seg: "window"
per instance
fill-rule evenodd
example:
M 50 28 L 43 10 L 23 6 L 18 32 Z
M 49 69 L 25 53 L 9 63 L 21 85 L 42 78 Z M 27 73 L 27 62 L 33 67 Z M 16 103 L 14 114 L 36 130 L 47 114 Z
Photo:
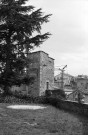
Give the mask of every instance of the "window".
M 49 82 L 46 82 L 46 88 L 48 91 L 49 87 Z

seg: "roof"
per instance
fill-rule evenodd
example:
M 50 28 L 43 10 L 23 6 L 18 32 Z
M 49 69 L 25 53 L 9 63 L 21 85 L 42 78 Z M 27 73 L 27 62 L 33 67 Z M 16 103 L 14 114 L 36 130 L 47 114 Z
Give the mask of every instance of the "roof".
M 69 77 L 74 77 L 72 75 L 65 73 L 63 75 L 64 77 L 68 76 Z M 61 77 L 61 73 L 57 75 L 54 77 L 57 78 Z
M 44 53 L 49 56 L 49 54 L 43 51 L 34 51 L 36 52 L 32 52 L 28 54 L 39 53 Z M 48 58 L 55 60 L 54 58 L 50 57 Z

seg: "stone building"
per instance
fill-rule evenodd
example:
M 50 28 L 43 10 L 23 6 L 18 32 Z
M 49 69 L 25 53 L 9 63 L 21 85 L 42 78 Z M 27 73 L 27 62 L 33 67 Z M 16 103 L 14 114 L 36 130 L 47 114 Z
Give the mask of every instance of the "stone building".
M 45 90 L 48 89 L 52 90 L 53 88 L 54 90 L 54 59 L 50 57 L 49 56 L 48 54 L 42 51 L 38 51 L 36 52 L 30 53 L 28 57 L 29 59 L 29 66 L 28 71 L 27 71 L 30 77 L 34 77 L 34 81 L 33 84 L 29 85 L 28 91 L 28 95 L 31 95 L 37 97 L 35 96 L 40 96 L 45 94 Z
M 11 91 L 15 92 L 19 92 L 25 95 L 33 96 L 34 97 L 41 96 L 45 94 L 46 89 L 53 90 L 54 88 L 54 59 L 50 57 L 49 56 L 48 54 L 42 51 L 38 51 L 36 52 L 30 53 L 28 57 L 29 61 L 29 65 L 28 68 L 27 73 L 30 77 L 34 77 L 34 80 L 32 84 L 28 85 L 21 85 L 20 87 L 18 86 L 13 86 L 11 87 Z
M 78 89 L 83 92 L 86 91 L 88 91 L 88 77 L 83 75 L 79 75 L 76 77 L 77 87 Z

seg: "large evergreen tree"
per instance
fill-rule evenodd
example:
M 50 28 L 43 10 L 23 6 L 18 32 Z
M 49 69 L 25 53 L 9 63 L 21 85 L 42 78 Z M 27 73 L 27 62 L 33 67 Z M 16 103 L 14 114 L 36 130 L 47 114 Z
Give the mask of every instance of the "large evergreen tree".
M 38 46 L 48 38 L 50 34 L 48 33 L 41 34 L 41 27 L 43 23 L 47 23 L 50 16 L 51 15 L 43 15 L 43 13 L 41 9 L 35 10 L 36 9 L 32 6 L 27 6 L 24 4 L 28 1 L 26 0 L 1 0 L 0 5 L 0 84 L 4 84 L 5 87 L 4 88 L 6 93 L 8 86 L 10 86 L 14 83 L 16 82 L 17 76 L 18 75 L 20 74 L 24 67 L 27 63 L 27 56 L 29 52 L 30 54 L 31 49 L 32 49 L 36 46 Z

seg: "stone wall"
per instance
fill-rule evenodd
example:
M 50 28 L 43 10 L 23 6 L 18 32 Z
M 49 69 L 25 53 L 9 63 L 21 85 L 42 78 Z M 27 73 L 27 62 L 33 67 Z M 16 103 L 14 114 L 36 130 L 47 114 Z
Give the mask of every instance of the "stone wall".
M 14 93 L 18 93 L 26 95 L 28 95 L 28 86 L 24 84 L 23 84 L 20 86 L 15 85 L 10 88 L 10 91 Z
M 53 89 L 54 85 L 54 59 L 53 59 L 48 56 L 49 55 L 43 52 L 41 52 L 40 55 L 40 95 L 41 95 L 45 94 L 45 90 L 48 89 Z
M 28 95 L 36 97 L 39 95 L 39 82 L 40 78 L 39 80 L 40 76 L 39 78 L 40 74 L 39 76 L 40 70 L 40 53 L 34 52 L 35 53 L 30 53 L 29 56 L 29 62 L 28 73 L 30 77 L 34 77 L 34 81 L 32 85 L 31 83 L 29 86 Z
M 65 110 L 74 112 L 80 114 L 87 116 L 88 116 L 88 104 L 83 104 L 71 101 L 63 100 L 56 98 L 50 97 L 46 99 L 47 103 L 48 103 L 58 108 Z

